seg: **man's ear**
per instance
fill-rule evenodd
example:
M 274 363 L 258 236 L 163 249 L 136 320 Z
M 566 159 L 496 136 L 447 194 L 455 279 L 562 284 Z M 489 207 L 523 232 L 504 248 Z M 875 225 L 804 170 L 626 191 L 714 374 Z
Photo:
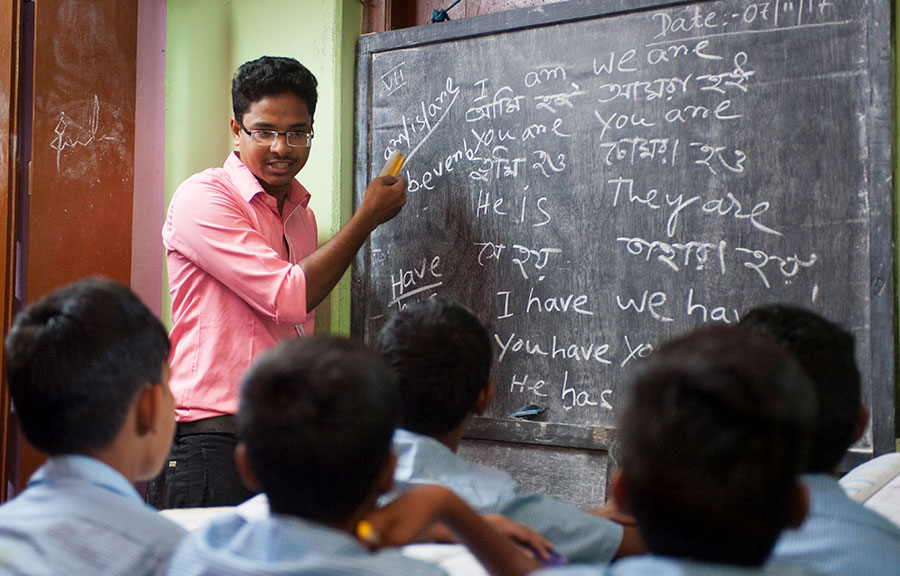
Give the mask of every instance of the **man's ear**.
M 162 408 L 163 393 L 162 386 L 150 383 L 146 383 L 138 393 L 135 403 L 135 419 L 138 435 L 142 436 L 155 429 L 156 426 L 158 413 Z
M 857 421 L 852 442 L 855 442 L 861 438 L 865 431 L 868 421 L 869 413 L 865 405 L 860 404 L 857 417 Z
M 242 130 L 240 125 L 233 116 L 230 120 L 230 126 L 233 137 L 233 145 L 239 148 L 240 144 L 240 135 Z
M 261 492 L 262 489 L 251 467 L 247 453 L 246 446 L 243 442 L 239 442 L 236 446 L 234 456 L 236 467 L 242 482 L 246 488 L 252 492 Z
M 492 380 L 488 380 L 480 392 L 476 402 L 475 408 L 473 411 L 476 415 L 480 415 L 484 413 L 489 405 L 495 393 L 495 385 Z
M 787 528 L 799 528 L 803 523 L 810 511 L 810 500 L 808 487 L 805 483 L 798 479 L 795 485 L 790 517 Z
M 397 454 L 391 453 L 388 459 L 377 477 L 375 486 L 376 492 L 378 496 L 388 493 L 393 489 L 394 481 L 394 474 L 398 459 Z

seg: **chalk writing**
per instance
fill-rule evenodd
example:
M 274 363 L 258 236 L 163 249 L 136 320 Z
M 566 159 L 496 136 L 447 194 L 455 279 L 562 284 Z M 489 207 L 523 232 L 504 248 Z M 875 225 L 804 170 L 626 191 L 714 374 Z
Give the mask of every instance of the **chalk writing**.
M 627 298 L 624 302 L 620 295 L 616 295 L 616 301 L 617 305 L 621 310 L 626 311 L 632 309 L 640 315 L 646 311 L 655 320 L 662 322 L 670 322 L 674 319 L 660 313 L 659 309 L 667 304 L 667 296 L 664 292 L 658 291 L 650 294 L 648 290 L 644 290 L 639 302 L 631 298 Z
M 530 392 L 536 396 L 545 397 L 549 396 L 549 393 L 542 391 L 546 382 L 542 379 L 532 379 L 531 383 L 529 383 L 529 375 L 524 375 L 521 380 L 518 380 L 518 376 L 514 374 L 511 382 L 509 391 L 512 393 Z
M 407 83 L 404 77 L 403 68 L 402 68 L 405 62 L 401 62 L 384 73 L 380 77 L 381 82 L 388 95 L 391 95 L 398 90 L 406 85 Z
M 650 241 L 637 237 L 618 237 L 616 241 L 624 243 L 629 254 L 639 256 L 645 253 L 645 261 L 649 262 L 655 253 L 656 259 L 675 271 L 690 267 L 698 271 L 705 270 L 708 265 L 716 265 L 720 274 L 724 275 L 726 271 L 725 258 L 726 241 L 711 242 L 691 241 L 684 243 L 680 242 Z
M 60 172 L 62 152 L 68 148 L 86 147 L 96 142 L 104 140 L 116 140 L 116 138 L 108 135 L 99 135 L 100 106 L 99 97 L 94 95 L 92 111 L 87 128 L 83 128 L 64 112 L 60 112 L 60 116 L 53 133 L 57 135 L 52 141 L 50 147 L 56 151 L 56 164 L 57 172 Z M 82 129 L 74 135 L 69 134 L 71 127 Z
M 685 309 L 687 317 L 697 314 L 702 322 L 713 321 L 722 322 L 727 324 L 740 322 L 740 317 L 739 312 L 735 309 L 727 310 L 725 306 L 712 306 L 700 303 L 694 301 L 694 289 L 690 288 L 687 295 Z
M 756 272 L 766 288 L 770 288 L 771 284 L 763 270 L 770 263 L 777 265 L 777 270 L 781 273 L 784 278 L 790 279 L 797 275 L 802 268 L 808 268 L 813 266 L 817 262 L 818 257 L 815 253 L 811 254 L 804 260 L 799 258 L 796 254 L 785 257 L 774 255 L 770 255 L 761 250 L 749 249 L 737 246 L 736 251 L 748 254 L 753 258 L 753 261 L 744 262 L 744 266 Z
M 501 87 L 495 91 L 492 98 L 489 98 L 486 93 L 486 86 L 489 79 L 482 79 L 475 83 L 481 90 L 481 95 L 475 98 L 473 102 L 482 102 L 487 99 L 489 101 L 469 108 L 466 113 L 466 122 L 477 122 L 481 120 L 488 120 L 498 118 L 504 115 L 513 114 L 521 110 L 521 101 L 526 97 L 514 94 L 512 88 L 508 86 Z
M 424 257 L 420 266 L 409 270 L 400 269 L 396 277 L 391 274 L 391 283 L 392 299 L 387 306 L 393 306 L 414 295 L 424 292 L 432 291 L 443 284 L 443 280 L 438 280 L 444 275 L 438 269 L 440 265 L 440 256 L 434 256 L 429 263 Z M 425 285 L 419 284 L 426 279 L 429 283 Z
M 415 135 L 424 132 L 424 135 L 406 155 L 407 164 L 419 149 L 437 129 L 451 110 L 457 99 L 460 89 L 454 82 L 452 77 L 447 77 L 444 88 L 426 105 L 424 100 L 420 102 L 419 109 L 411 121 L 404 115 L 402 119 L 402 130 L 393 138 L 389 140 L 388 146 L 384 148 L 383 153 L 384 160 L 388 159 L 393 150 L 399 148 L 409 148 L 412 144 L 410 140 L 410 129 Z
M 550 342 L 543 345 L 534 337 L 525 338 L 518 336 L 515 332 L 511 332 L 504 340 L 499 334 L 494 333 L 494 339 L 500 349 L 497 362 L 502 364 L 508 352 L 517 353 L 521 352 L 530 356 L 548 356 L 554 360 L 572 360 L 576 362 L 595 362 L 605 365 L 611 364 L 612 360 L 606 358 L 610 351 L 610 346 L 605 343 L 600 344 L 592 341 L 585 344 L 577 342 L 569 343 L 562 341 L 556 336 L 550 337 Z M 541 338 L 546 341 L 546 336 Z
M 722 0 L 618 10 L 545 27 L 523 26 L 438 42 L 404 44 L 369 57 L 360 160 L 376 171 L 393 149 L 411 153 L 403 169 L 408 195 L 408 207 L 373 233 L 359 294 L 371 334 L 383 320 L 376 315 L 440 293 L 469 305 L 488 326 L 501 404 L 486 415 L 504 418 L 525 401 L 547 406 L 541 420 L 607 426 L 631 363 L 652 353 L 660 343 L 703 322 L 737 323 L 745 311 L 760 303 L 780 301 L 838 310 L 856 327 L 873 291 L 857 289 L 871 261 L 866 218 L 870 212 L 868 146 L 869 59 L 879 51 L 862 49 L 859 33 L 870 34 L 867 9 L 845 0 Z M 853 191 L 831 197 L 830 190 Z

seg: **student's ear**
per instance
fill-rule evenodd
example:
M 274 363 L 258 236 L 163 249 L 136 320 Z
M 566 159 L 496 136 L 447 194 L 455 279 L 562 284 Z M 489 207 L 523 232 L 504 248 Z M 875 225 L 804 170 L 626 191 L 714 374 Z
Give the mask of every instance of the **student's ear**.
M 480 392 L 476 402 L 475 409 L 472 411 L 477 415 L 481 415 L 485 412 L 491 401 L 495 393 L 495 385 L 492 380 L 488 380 Z
M 390 492 L 393 488 L 394 480 L 394 474 L 398 459 L 396 454 L 391 453 L 388 459 L 377 478 L 375 487 L 377 496 Z
M 861 438 L 865 431 L 869 416 L 866 406 L 860 404 L 857 417 L 857 421 L 852 442 L 855 442 Z
M 233 116 L 230 120 L 230 127 L 232 132 L 233 138 L 233 146 L 239 147 L 240 143 L 240 139 L 241 129 L 240 125 Z
M 162 409 L 163 403 L 163 391 L 161 386 L 150 383 L 146 383 L 139 392 L 135 403 L 137 434 L 142 436 L 155 429 L 157 421 L 158 412 Z
M 621 468 L 615 468 L 610 484 L 610 490 L 612 498 L 615 502 L 617 509 L 624 514 L 631 515 L 629 494 L 627 485 L 627 481 Z
M 234 456 L 236 467 L 242 482 L 247 489 L 253 492 L 261 492 L 262 490 L 249 462 L 245 443 L 239 442 L 236 446 Z
M 809 513 L 810 505 L 809 490 L 807 485 L 799 479 L 794 486 L 794 494 L 789 521 L 788 528 L 799 528 L 803 523 Z

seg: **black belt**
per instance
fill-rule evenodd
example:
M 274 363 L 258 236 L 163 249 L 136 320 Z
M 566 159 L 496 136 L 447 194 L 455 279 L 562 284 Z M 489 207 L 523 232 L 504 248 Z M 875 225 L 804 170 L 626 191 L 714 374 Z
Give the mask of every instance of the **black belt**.
M 236 416 L 231 414 L 207 418 L 189 422 L 178 422 L 176 429 L 176 436 L 181 436 L 201 434 L 225 434 L 236 435 Z

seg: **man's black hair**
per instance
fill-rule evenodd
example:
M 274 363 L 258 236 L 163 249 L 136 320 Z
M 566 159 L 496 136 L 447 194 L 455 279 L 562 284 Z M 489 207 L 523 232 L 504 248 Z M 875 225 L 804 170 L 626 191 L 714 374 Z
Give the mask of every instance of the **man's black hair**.
M 360 343 L 338 336 L 315 335 L 283 342 L 258 358 L 243 379 L 238 421 L 239 439 L 245 444 L 249 464 L 261 488 L 267 493 L 272 511 L 326 524 L 342 522 L 352 515 L 372 492 L 378 476 L 390 457 L 390 446 L 398 412 L 396 388 L 389 371 L 377 355 Z
M 87 454 L 110 446 L 123 425 L 131 404 L 142 386 L 147 383 L 162 384 L 162 371 L 170 350 L 169 340 L 162 324 L 129 288 L 113 281 L 101 278 L 86 278 L 59 289 L 39 299 L 17 315 L 5 340 L 7 377 L 14 406 L 24 435 L 36 448 L 51 455 L 70 454 Z
M 620 419 L 620 463 L 630 506 L 647 547 L 652 553 L 714 563 L 758 566 L 767 558 L 781 530 L 791 521 L 797 478 L 808 448 L 816 401 L 802 369 L 769 337 L 732 327 L 708 326 L 665 344 L 637 366 L 628 383 L 631 394 Z
M 309 70 L 294 58 L 264 56 L 255 60 L 247 62 L 239 67 L 232 81 L 232 101 L 234 117 L 242 126 L 243 116 L 252 104 L 266 97 L 292 92 L 306 103 L 311 117 L 314 117 L 317 101 L 317 80 Z
M 488 333 L 477 317 L 467 308 L 453 301 L 442 298 L 432 298 L 414 303 L 392 314 L 379 333 L 377 349 L 394 373 L 397 380 L 401 404 L 400 427 L 416 433 L 433 436 L 451 431 L 458 426 L 475 406 L 480 392 L 487 385 L 493 353 Z
M 855 341 L 851 334 L 836 324 L 810 310 L 790 305 L 776 304 L 763 306 L 753 309 L 742 318 L 740 325 L 751 331 L 769 334 L 788 350 L 806 371 L 814 387 L 818 402 L 818 412 L 810 454 L 804 472 L 834 474 L 846 451 L 854 440 L 861 402 L 860 375 L 855 358 Z

